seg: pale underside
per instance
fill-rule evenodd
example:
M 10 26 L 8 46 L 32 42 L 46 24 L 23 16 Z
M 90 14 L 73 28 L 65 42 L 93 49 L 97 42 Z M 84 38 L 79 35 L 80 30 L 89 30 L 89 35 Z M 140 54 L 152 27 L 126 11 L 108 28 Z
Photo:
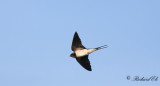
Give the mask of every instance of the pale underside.
M 97 50 L 98 49 L 78 49 L 75 51 L 76 57 L 82 57 L 88 55 L 93 52 Z

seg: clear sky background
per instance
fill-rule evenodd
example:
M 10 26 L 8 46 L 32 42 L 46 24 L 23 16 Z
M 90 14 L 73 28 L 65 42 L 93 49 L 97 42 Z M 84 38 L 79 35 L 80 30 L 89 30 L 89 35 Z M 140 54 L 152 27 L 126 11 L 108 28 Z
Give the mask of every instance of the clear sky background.
M 0 86 L 156 86 L 160 85 L 160 0 L 1 0 L 0 3 Z M 84 46 L 88 48 L 94 48 L 103 45 L 108 45 L 109 47 L 105 49 L 94 52 L 89 57 L 93 71 L 91 72 L 84 69 L 78 64 L 74 58 L 69 57 L 70 53 L 72 53 L 71 48 L 72 39 L 75 31 L 77 31 L 81 39 Z M 148 77 L 155 76 L 159 77 L 159 81 L 147 81 L 149 82 L 127 80 L 126 76 L 130 76 L 132 80 L 136 76 L 148 78 Z

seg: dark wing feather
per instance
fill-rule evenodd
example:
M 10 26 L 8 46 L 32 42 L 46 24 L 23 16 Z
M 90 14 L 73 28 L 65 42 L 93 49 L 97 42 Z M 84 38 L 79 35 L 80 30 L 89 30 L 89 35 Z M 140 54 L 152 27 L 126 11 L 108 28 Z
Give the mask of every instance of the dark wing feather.
M 74 51 L 78 48 L 82 48 L 85 49 L 85 48 L 82 44 L 77 32 L 75 32 L 72 43 L 72 48 L 71 46 L 72 50 L 73 51 Z
M 81 66 L 89 71 L 92 71 L 89 59 L 88 60 L 88 55 L 86 55 L 86 56 L 78 58 L 76 58 L 76 59 Z

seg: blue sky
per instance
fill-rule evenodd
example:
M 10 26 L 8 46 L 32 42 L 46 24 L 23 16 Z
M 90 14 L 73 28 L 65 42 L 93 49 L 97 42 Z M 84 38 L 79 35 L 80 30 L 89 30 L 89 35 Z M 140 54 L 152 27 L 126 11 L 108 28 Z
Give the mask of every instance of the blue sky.
M 126 77 L 130 76 L 132 80 L 136 76 L 148 78 L 152 76 L 156 76 L 160 78 L 159 60 L 160 60 L 160 12 L 160 0 L 76 0 L 7 0 L 1 0 L 0 3 L 0 86 L 157 86 L 160 84 L 160 80 L 156 81 L 150 81 L 146 82 L 142 81 L 135 81 L 127 80 Z M 94 48 L 103 45 L 109 45 L 107 49 L 100 50 L 93 53 L 89 56 L 93 71 L 91 72 L 85 70 L 78 64 L 74 58 L 69 57 L 70 53 L 72 53 L 71 48 L 72 39 L 75 31 L 77 31 L 81 39 L 84 46 L 88 48 Z

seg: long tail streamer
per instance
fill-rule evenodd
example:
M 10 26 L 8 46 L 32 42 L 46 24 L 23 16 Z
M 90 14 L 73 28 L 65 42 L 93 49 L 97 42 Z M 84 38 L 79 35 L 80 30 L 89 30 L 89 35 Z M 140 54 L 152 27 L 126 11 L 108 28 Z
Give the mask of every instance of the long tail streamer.
M 107 48 L 109 46 L 106 45 L 101 46 L 94 49 L 100 50 L 99 49 Z

